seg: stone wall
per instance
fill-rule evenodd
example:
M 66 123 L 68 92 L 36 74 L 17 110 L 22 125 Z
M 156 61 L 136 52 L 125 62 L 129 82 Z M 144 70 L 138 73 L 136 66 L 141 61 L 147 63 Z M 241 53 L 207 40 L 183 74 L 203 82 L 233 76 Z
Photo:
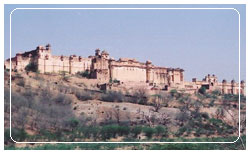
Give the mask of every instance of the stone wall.
M 122 82 L 132 82 L 130 81 L 139 82 L 146 82 L 146 68 L 145 64 L 140 63 L 134 60 L 126 58 L 116 61 L 112 61 L 110 64 L 111 78 L 114 80 L 119 80 Z

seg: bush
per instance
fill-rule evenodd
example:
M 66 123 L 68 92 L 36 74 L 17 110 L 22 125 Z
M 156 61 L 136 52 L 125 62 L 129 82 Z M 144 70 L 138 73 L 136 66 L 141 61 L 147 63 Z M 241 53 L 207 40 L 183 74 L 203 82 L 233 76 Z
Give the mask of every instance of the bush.
M 141 88 L 140 88 L 136 90 L 133 95 L 128 101 L 132 103 L 135 103 L 145 105 L 148 103 L 148 96 L 146 90 L 147 89 Z
M 188 129 L 184 126 L 180 128 L 179 129 L 179 130 L 174 134 L 178 137 L 184 134 L 187 130 Z
M 178 93 L 176 89 L 172 89 L 171 91 L 170 89 L 170 94 L 172 97 L 176 96 L 177 92 Z
M 209 117 L 208 113 L 204 112 L 200 114 L 202 115 L 201 116 L 205 119 L 209 119 Z
M 215 100 L 211 100 L 209 104 L 209 107 L 213 107 L 214 105 Z
M 128 135 L 130 131 L 130 128 L 127 126 L 118 126 L 118 130 L 117 131 L 119 135 L 119 136 Z
M 100 132 L 102 139 L 105 140 L 109 139 L 113 137 L 115 138 L 117 133 L 118 127 L 118 125 L 105 125 L 107 126 L 103 126 Z
M 114 78 L 113 83 L 120 83 L 120 81 L 116 79 L 115 80 Z
M 29 72 L 29 71 L 33 72 L 37 72 L 38 68 L 38 65 L 33 62 L 29 63 L 25 68 L 25 70 Z
M 162 126 L 159 126 L 155 127 L 155 128 L 157 136 L 163 135 L 166 131 L 166 128 Z
M 86 91 L 77 91 L 75 95 L 78 99 L 82 101 L 91 100 L 93 99 L 90 93 Z
M 12 133 L 12 138 L 16 141 L 20 141 L 18 142 L 22 141 L 25 141 L 28 136 L 28 135 L 24 129 L 18 129 L 12 128 L 11 132 L 12 131 L 11 135 Z
M 10 137 L 10 129 L 8 128 L 9 129 L 5 129 L 4 132 L 4 144 L 6 145 L 13 142 Z
M 72 129 L 76 128 L 79 124 L 79 120 L 74 118 L 71 118 L 69 121 L 69 125 Z
M 102 102 L 103 101 L 112 102 L 122 102 L 124 99 L 124 95 L 120 92 L 113 91 L 109 91 L 101 97 Z
M 25 80 L 23 79 L 19 79 L 19 81 L 17 83 L 18 86 L 24 87 L 25 85 Z
M 71 104 L 72 103 L 72 99 L 71 98 L 66 96 L 62 94 L 57 94 L 59 95 L 55 96 L 54 101 L 57 103 L 63 104 L 63 105 L 67 104 Z
M 205 93 L 206 95 L 206 88 L 205 87 L 201 87 L 198 91 L 199 93 L 204 95 Z
M 136 137 L 142 132 L 142 127 L 140 126 L 135 126 L 135 127 L 131 129 L 131 132 L 135 138 Z
M 154 128 L 149 127 L 145 127 L 144 126 L 143 131 L 148 138 L 152 138 L 153 134 L 156 132 Z
M 211 92 L 213 96 L 214 95 L 217 96 L 221 95 L 221 92 L 219 90 L 215 90 Z
M 77 72 L 77 76 L 78 75 L 82 77 L 89 78 L 90 76 L 90 71 L 89 70 L 85 70 L 87 71 Z

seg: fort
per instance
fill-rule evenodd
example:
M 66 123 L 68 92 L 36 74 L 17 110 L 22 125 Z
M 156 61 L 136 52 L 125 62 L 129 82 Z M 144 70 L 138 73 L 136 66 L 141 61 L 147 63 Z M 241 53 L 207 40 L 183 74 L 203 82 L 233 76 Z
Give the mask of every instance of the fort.
M 89 72 L 89 78 L 96 79 L 103 84 L 107 84 L 111 81 L 117 81 L 121 84 L 130 84 L 134 85 L 139 84 L 144 85 L 152 90 L 156 90 L 154 89 L 169 91 L 173 89 L 180 90 L 184 91 L 188 93 L 195 93 L 202 87 L 206 88 L 209 91 L 219 90 L 222 94 L 241 94 L 245 95 L 245 82 L 237 83 L 233 80 L 230 83 L 225 80 L 218 82 L 217 76 L 208 74 L 203 80 L 199 81 L 195 78 L 192 79 L 192 82 L 184 81 L 184 70 L 180 68 L 175 68 L 161 67 L 153 65 L 151 61 L 147 61 L 144 63 L 131 58 L 121 58 L 118 60 L 109 57 L 109 53 L 106 51 L 102 51 L 102 52 L 98 49 L 95 50 L 95 55 L 87 58 L 82 57 L 74 55 L 68 56 L 58 56 L 52 55 L 51 50 L 51 45 L 49 44 L 45 46 L 39 46 L 34 50 L 22 53 L 17 53 L 15 57 L 11 58 L 11 64 L 9 59 L 5 60 L 4 65 L 4 69 L 11 69 L 11 71 L 25 71 L 28 66 L 34 67 L 37 72 L 44 73 L 56 73 L 65 72 L 69 74 L 75 74 L 79 72 Z

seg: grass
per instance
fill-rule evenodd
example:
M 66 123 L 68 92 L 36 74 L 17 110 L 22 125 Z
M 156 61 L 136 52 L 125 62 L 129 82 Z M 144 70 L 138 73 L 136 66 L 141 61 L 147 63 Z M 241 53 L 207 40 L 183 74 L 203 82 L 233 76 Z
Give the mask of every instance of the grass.
M 173 143 L 151 144 L 129 143 L 93 143 L 89 144 L 85 143 L 67 144 L 44 144 L 40 146 L 28 147 L 19 148 L 12 146 L 5 146 L 5 150 L 72 150 L 76 149 L 89 150 L 104 150 L 125 149 L 135 149 L 156 150 L 228 150 L 236 150 L 243 149 L 242 145 L 239 140 L 235 143 L 179 143 L 181 144 Z M 167 139 L 167 138 L 161 141 L 170 142 L 188 142 L 186 141 L 193 142 L 209 142 L 207 141 L 216 142 L 214 141 L 223 142 L 230 142 L 234 141 L 237 137 L 219 137 L 215 138 L 203 138 L 185 139 L 181 138 L 171 139 Z M 246 143 L 246 136 L 242 137 L 244 143 Z

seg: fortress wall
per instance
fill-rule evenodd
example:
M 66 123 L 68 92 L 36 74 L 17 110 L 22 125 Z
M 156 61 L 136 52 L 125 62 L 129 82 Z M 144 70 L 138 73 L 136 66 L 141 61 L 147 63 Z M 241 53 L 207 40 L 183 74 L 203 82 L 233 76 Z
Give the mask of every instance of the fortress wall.
M 41 56 L 38 60 L 38 69 L 41 73 L 48 72 L 52 73 L 53 72 L 57 73 L 58 72 L 66 72 L 74 74 L 80 71 L 85 71 L 86 69 L 90 69 L 91 63 L 91 59 L 87 58 L 82 58 L 81 61 L 77 60 L 71 61 L 69 56 L 48 56 L 48 58 L 44 57 L 46 56 Z
M 4 65 L 5 69 L 10 69 L 10 60 L 9 59 L 5 61 L 4 60 Z M 13 69 L 16 65 L 16 62 L 13 57 L 11 61 L 12 63 L 11 62 L 12 66 L 11 68 Z
M 16 63 L 16 68 L 17 70 L 21 70 L 21 71 L 25 70 L 25 68 L 30 62 L 30 58 L 28 57 L 21 57 L 21 56 L 17 58 Z
M 123 82 L 135 81 L 133 82 L 146 82 L 146 69 L 144 68 L 134 67 L 118 66 L 112 66 L 112 77 L 113 81 L 115 79 L 122 81 Z
M 65 56 L 56 56 L 58 57 L 54 57 L 54 59 L 51 64 L 52 64 L 53 67 L 52 68 L 53 71 L 56 72 L 68 72 L 70 71 L 69 66 L 69 57 Z
M 166 68 L 162 68 L 158 67 L 160 68 L 155 68 L 151 69 L 150 74 L 150 78 L 153 80 L 150 80 L 154 83 L 159 84 L 167 84 L 168 82 L 168 75 L 167 70 Z
M 89 58 L 82 58 L 79 62 L 79 59 L 74 60 L 76 59 L 70 61 L 70 71 L 73 75 L 74 74 L 78 72 L 82 72 L 88 70 L 90 70 L 91 63 L 91 59 Z
M 219 83 L 218 87 L 221 89 L 222 93 L 227 94 L 239 94 L 239 83 L 233 83 L 235 84 L 229 83 Z M 241 87 L 240 88 L 240 93 L 245 94 L 245 89 Z
M 45 57 L 44 59 L 40 58 L 38 60 L 38 70 L 42 73 L 46 72 L 50 73 L 54 72 L 58 73 L 56 72 L 63 72 L 61 71 L 69 72 L 69 57 L 63 56 L 63 59 L 61 59 L 61 56 L 51 56 L 51 58 L 46 59 Z
M 12 58 L 11 63 L 11 69 L 14 70 L 17 68 L 16 62 L 16 58 Z M 6 60 L 4 63 L 4 65 L 6 69 L 10 69 L 10 60 Z
M 96 58 L 93 67 L 94 65 L 94 70 L 97 69 L 98 70 L 105 69 L 109 69 L 109 64 L 107 59 L 100 58 Z
M 209 73 L 202 81 L 198 81 L 197 82 L 195 78 L 192 82 L 184 82 L 183 70 L 179 68 L 170 68 L 160 67 L 152 65 L 152 62 L 148 61 L 145 63 L 138 62 L 136 59 L 126 58 L 121 58 L 116 61 L 113 59 L 109 59 L 108 53 L 104 52 L 101 54 L 96 53 L 96 55 L 88 58 L 82 58 L 78 56 L 73 55 L 69 57 L 65 56 L 51 56 L 51 47 L 48 43 L 47 47 L 39 46 L 34 50 L 22 53 L 23 54 L 17 54 L 16 57 L 12 58 L 12 69 L 20 71 L 25 70 L 25 68 L 31 61 L 38 65 L 38 70 L 42 73 L 49 72 L 53 72 L 58 73 L 64 71 L 73 74 L 87 70 L 90 70 L 91 78 L 95 78 L 104 82 L 108 82 L 110 78 L 119 80 L 123 82 L 127 82 L 143 84 L 154 83 L 165 87 L 166 85 L 171 89 L 180 89 L 185 90 L 189 92 L 197 92 L 200 87 L 205 86 L 210 92 L 217 89 L 226 94 L 238 94 L 239 84 L 240 86 L 240 92 L 245 95 L 245 84 L 242 80 L 241 84 L 234 81 L 227 83 L 224 79 L 222 83 L 217 82 L 217 77 L 214 75 L 210 76 Z M 5 68 L 10 69 L 10 58 L 4 62 Z
M 173 73 L 174 79 L 174 83 L 181 83 L 182 82 L 181 77 L 181 73 L 178 71 L 174 71 Z

